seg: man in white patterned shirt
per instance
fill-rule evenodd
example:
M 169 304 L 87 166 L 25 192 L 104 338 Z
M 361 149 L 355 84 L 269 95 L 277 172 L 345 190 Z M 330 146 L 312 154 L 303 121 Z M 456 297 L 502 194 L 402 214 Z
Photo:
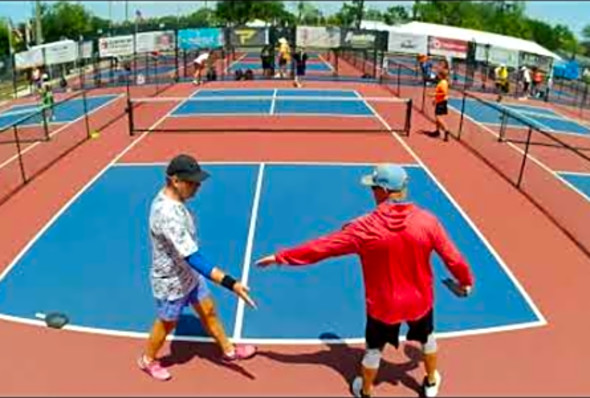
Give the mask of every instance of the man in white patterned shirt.
M 184 307 L 190 304 L 198 315 L 205 329 L 215 340 L 223 352 L 222 358 L 228 361 L 251 358 L 256 352 L 256 347 L 249 345 L 234 346 L 228 339 L 216 313 L 214 303 L 206 284 L 205 277 L 229 289 L 253 307 L 256 306 L 248 294 L 249 289 L 210 263 L 203 255 L 197 240 L 195 222 L 184 202 L 194 196 L 201 183 L 210 175 L 203 171 L 195 159 L 187 155 L 178 155 L 169 164 L 166 173 L 166 185 L 153 200 L 150 212 L 149 224 L 152 249 L 152 262 L 150 278 L 157 309 L 157 319 L 153 325 L 144 354 L 138 360 L 139 367 L 157 380 L 167 380 L 171 378 L 170 373 L 162 367 L 156 358 L 167 337 L 175 328 L 179 317 Z

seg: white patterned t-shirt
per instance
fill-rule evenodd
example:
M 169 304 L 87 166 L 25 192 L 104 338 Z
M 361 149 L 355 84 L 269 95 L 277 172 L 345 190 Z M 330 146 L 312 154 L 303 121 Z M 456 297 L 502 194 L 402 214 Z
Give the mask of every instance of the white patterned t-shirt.
M 150 276 L 153 294 L 157 299 L 170 300 L 176 300 L 189 294 L 197 285 L 197 275 L 184 259 L 198 250 L 195 222 L 190 212 L 183 203 L 172 199 L 166 196 L 161 190 L 153 201 L 151 206 L 149 219 L 150 235 L 152 250 L 152 263 Z

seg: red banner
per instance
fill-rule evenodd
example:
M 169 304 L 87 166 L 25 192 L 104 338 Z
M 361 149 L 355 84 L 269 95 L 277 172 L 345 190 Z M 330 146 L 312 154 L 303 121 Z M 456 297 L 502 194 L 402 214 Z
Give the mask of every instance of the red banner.
M 468 42 L 460 40 L 451 39 L 435 37 L 429 37 L 429 53 L 432 55 L 451 56 L 449 57 L 465 59 L 467 57 L 468 49 Z

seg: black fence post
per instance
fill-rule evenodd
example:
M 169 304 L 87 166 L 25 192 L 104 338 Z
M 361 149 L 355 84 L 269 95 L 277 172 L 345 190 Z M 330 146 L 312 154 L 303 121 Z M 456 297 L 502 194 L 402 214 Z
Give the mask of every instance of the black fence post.
M 21 174 L 24 183 L 25 183 L 29 182 L 27 180 L 23 162 L 20 141 L 17 129 L 16 123 L 13 127 L 13 129 L 15 137 L 15 141 L 17 149 L 17 152 Z
M 84 88 L 82 91 L 82 96 L 84 112 L 85 120 L 85 124 L 87 132 L 87 137 L 90 138 L 91 136 L 90 126 L 88 112 L 88 107 L 87 100 L 86 91 Z
M 530 142 L 532 134 L 532 127 L 529 126 L 529 128 L 526 142 L 524 154 L 523 159 L 520 170 L 518 180 L 516 186 L 518 188 L 520 188 L 522 181 L 523 176 L 526 162 L 530 145 Z

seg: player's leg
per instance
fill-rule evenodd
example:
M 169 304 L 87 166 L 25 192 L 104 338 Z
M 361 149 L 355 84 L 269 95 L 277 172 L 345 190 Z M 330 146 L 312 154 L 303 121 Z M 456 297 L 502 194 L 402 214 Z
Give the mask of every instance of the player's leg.
M 215 304 L 210 294 L 204 278 L 199 275 L 199 282 L 196 288 L 191 294 L 190 300 L 194 310 L 196 311 L 203 326 L 206 331 L 216 342 L 223 353 L 223 359 L 227 360 L 244 359 L 252 357 L 256 352 L 256 348 L 251 345 L 236 346 L 230 342 L 223 326 L 218 316 Z
M 423 386 L 425 397 L 435 397 L 438 393 L 442 379 L 441 375 L 437 368 L 437 352 L 438 350 L 436 338 L 434 332 L 434 325 L 433 310 L 431 309 L 426 315 L 416 321 L 408 322 L 409 330 L 407 336 L 407 341 L 417 341 L 421 343 L 422 347 L 424 366 L 426 375 L 423 381 Z
M 370 397 L 373 385 L 378 373 L 383 350 L 388 342 L 396 347 L 400 346 L 398 337 L 400 324 L 390 325 L 385 324 L 368 316 L 367 317 L 365 332 L 366 347 L 364 356 L 361 362 L 361 375 L 354 379 L 351 387 L 354 397 Z
M 156 300 L 157 314 L 157 318 L 153 325 L 146 343 L 145 351 L 138 360 L 139 367 L 151 376 L 159 380 L 167 380 L 171 378 L 170 373 L 165 369 L 161 367 L 158 359 L 158 354 L 165 342 L 166 338 L 175 328 L 182 309 L 186 304 L 188 298 L 179 298 L 181 299 L 171 301 L 165 300 Z

